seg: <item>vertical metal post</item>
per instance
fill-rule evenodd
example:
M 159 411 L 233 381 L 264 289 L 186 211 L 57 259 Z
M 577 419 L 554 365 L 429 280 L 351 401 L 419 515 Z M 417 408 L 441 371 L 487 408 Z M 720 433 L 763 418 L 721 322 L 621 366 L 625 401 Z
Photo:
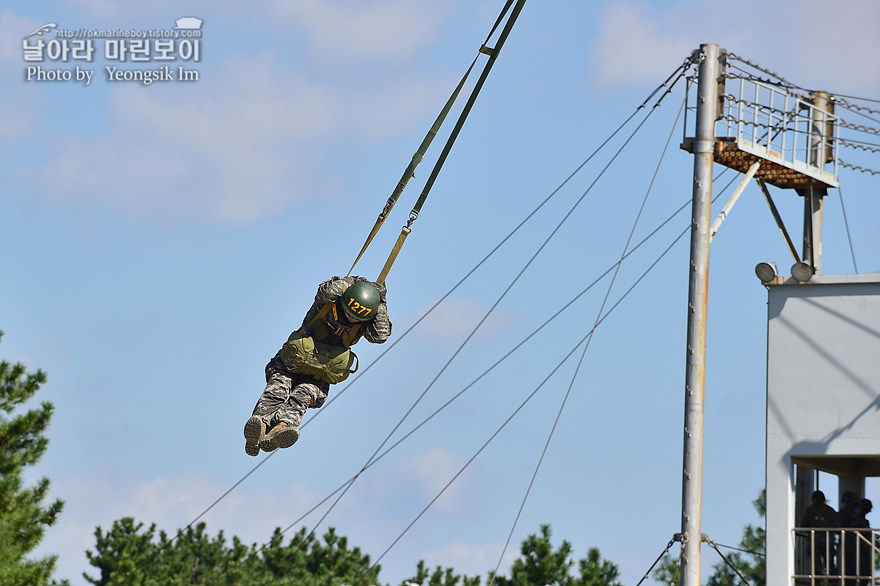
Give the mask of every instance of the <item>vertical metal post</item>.
M 814 188 L 811 181 L 810 186 L 803 192 L 804 200 L 804 243 L 802 256 L 805 261 L 813 267 L 815 273 L 819 274 L 821 267 L 823 215 L 823 198 L 827 193 L 827 189 L 820 191 Z M 812 94 L 812 106 L 810 110 L 810 125 L 809 146 L 810 151 L 809 164 L 819 169 L 824 169 L 827 162 L 828 152 L 828 146 L 832 137 L 825 135 L 829 132 L 828 115 L 830 105 L 829 94 L 823 90 Z
M 702 465 L 707 305 L 713 162 L 714 158 L 715 130 L 720 51 L 717 44 L 702 44 L 699 53 L 700 57 L 694 150 L 694 168 L 687 335 L 682 508 L 682 554 L 681 558 L 682 586 L 700 586 L 701 543 Z

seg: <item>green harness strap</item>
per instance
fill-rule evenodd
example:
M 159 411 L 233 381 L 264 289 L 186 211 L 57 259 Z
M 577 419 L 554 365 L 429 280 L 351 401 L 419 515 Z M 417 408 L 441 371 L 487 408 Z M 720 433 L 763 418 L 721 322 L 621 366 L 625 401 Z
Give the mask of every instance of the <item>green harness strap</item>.
M 366 240 L 360 252 L 357 256 L 348 273 L 350 275 L 383 224 L 387 216 L 393 208 L 411 178 L 414 177 L 415 169 L 423 159 L 425 153 L 436 135 L 463 87 L 477 59 L 475 58 L 453 93 L 447 101 L 434 123 L 417 150 L 403 174 L 395 189 L 385 204 Z
M 501 49 L 524 5 L 526 0 L 518 0 L 504 28 L 501 32 L 494 48 L 487 47 L 484 43 L 479 52 L 488 55 L 488 59 L 481 74 L 466 103 L 428 179 L 424 188 L 411 212 L 406 227 L 410 228 L 417 218 L 424 203 L 469 113 L 472 108 L 483 85 L 488 76 Z M 509 0 L 498 20 L 503 17 L 513 0 Z
M 309 376 L 329 384 L 335 384 L 345 380 L 358 369 L 358 360 L 356 355 L 350 348 L 354 337 L 360 328 L 360 324 L 356 324 L 343 334 L 342 346 L 333 345 L 324 342 L 329 332 L 322 319 L 332 310 L 336 316 L 335 302 L 327 302 L 307 325 L 293 332 L 281 349 L 279 357 L 287 370 L 294 373 Z
M 416 152 L 391 196 L 386 203 L 367 239 L 349 271 L 349 276 L 372 241 L 409 181 L 414 175 L 415 168 L 422 160 L 425 152 L 435 137 L 481 53 L 488 56 L 488 60 L 465 105 L 429 177 L 423 190 L 411 212 L 408 222 L 402 229 L 376 282 L 383 284 L 403 245 L 435 181 L 501 49 L 524 5 L 527 0 L 508 0 L 477 55 Z M 514 1 L 516 5 L 511 12 L 494 48 L 489 48 L 487 44 L 495 32 Z
M 339 319 L 335 307 L 335 302 L 326 302 L 313 319 L 309 321 L 308 328 L 311 332 L 314 339 L 321 341 L 325 339 L 329 332 L 323 322 L 323 318 L 332 310 L 334 315 L 334 319 Z M 360 330 L 361 324 L 358 323 L 353 325 L 350 329 L 343 334 L 342 341 L 345 348 L 350 348 L 355 337 Z

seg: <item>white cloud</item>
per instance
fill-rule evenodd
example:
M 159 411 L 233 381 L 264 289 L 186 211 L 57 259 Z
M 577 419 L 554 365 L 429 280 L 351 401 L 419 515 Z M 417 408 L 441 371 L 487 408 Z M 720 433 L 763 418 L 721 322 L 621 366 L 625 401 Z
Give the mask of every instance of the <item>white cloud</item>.
M 186 15 L 201 17 L 210 14 L 244 20 L 252 13 L 263 14 L 267 8 L 273 26 L 295 31 L 306 38 L 314 58 L 326 64 L 356 66 L 368 62 L 400 63 L 412 58 L 412 53 L 431 43 L 435 38 L 436 32 L 451 15 L 454 6 L 452 2 L 434 3 L 422 2 L 414 3 L 409 0 L 302 0 L 294 2 L 275 0 L 264 6 L 248 6 L 228 0 L 191 0 L 185 9 Z M 103 23 L 141 18 L 155 18 L 156 14 L 173 12 L 180 5 L 172 0 L 151 0 L 133 3 L 117 2 L 110 0 L 72 0 L 76 12 Z
M 67 137 L 42 173 L 55 197 L 108 199 L 134 211 L 190 216 L 227 221 L 246 221 L 270 215 L 303 195 L 307 167 L 313 160 L 306 147 L 327 124 L 329 114 L 325 90 L 294 75 L 273 75 L 268 58 L 251 61 L 237 60 L 228 64 L 221 79 L 197 82 L 205 84 L 187 95 L 187 87 L 147 88 L 129 84 L 111 92 L 111 129 L 99 137 L 79 140 Z
M 660 82 L 694 50 L 702 43 L 717 43 L 723 48 L 779 74 L 792 83 L 814 89 L 826 89 L 838 92 L 877 92 L 880 81 L 880 68 L 864 66 L 866 56 L 880 54 L 880 36 L 876 32 L 880 17 L 880 4 L 872 0 L 855 0 L 830 6 L 818 0 L 806 0 L 797 4 L 781 1 L 745 0 L 735 5 L 683 2 L 662 5 L 634 0 L 607 3 L 601 21 L 600 33 L 592 47 L 591 56 L 593 69 L 601 84 L 613 87 L 637 86 Z M 812 88 L 817 83 L 826 87 Z
M 117 18 L 126 15 L 130 15 L 132 9 L 141 10 L 146 4 L 154 11 L 156 7 L 154 3 L 141 2 L 137 3 L 121 3 L 110 0 L 73 0 L 72 4 L 74 5 L 79 13 L 84 13 L 88 15 L 100 18 Z
M 434 341 L 445 345 L 460 344 L 472 329 L 485 315 L 489 308 L 471 300 L 458 300 L 449 298 L 445 300 L 425 318 L 419 328 L 421 334 Z M 505 332 L 514 319 L 512 314 L 496 308 L 479 329 L 477 335 L 490 338 L 495 340 Z M 419 307 L 414 314 L 420 317 L 432 304 Z
M 484 544 L 470 544 L 459 541 L 455 541 L 436 550 L 427 552 L 423 556 L 428 568 L 438 567 L 453 567 L 457 573 L 470 576 L 484 576 L 498 566 L 499 575 L 506 575 L 510 567 L 520 555 L 518 544 L 511 544 L 505 553 L 499 566 L 498 560 L 503 547 L 503 543 Z
M 43 177 L 48 191 L 58 200 L 107 200 L 131 212 L 151 216 L 172 216 L 226 222 L 246 222 L 271 215 L 308 197 L 329 197 L 340 190 L 334 170 L 339 161 L 332 153 L 340 142 L 374 143 L 423 115 L 430 84 L 407 79 L 384 85 L 360 87 L 357 91 L 310 79 L 297 71 L 282 71 L 267 54 L 255 58 L 230 60 L 214 78 L 207 75 L 194 87 L 144 87 L 132 82 L 110 90 L 110 129 L 97 137 L 61 139 L 51 161 L 36 174 Z
M 0 67 L 5 67 L 10 65 L 19 66 L 23 63 L 22 54 L 22 38 L 29 33 L 37 28 L 38 24 L 30 20 L 17 15 L 9 11 L 5 10 L 0 12 Z
M 415 52 L 432 42 L 440 25 L 448 18 L 450 10 L 448 3 L 422 2 L 414 3 L 408 0 L 389 0 L 380 2 L 308 0 L 293 2 L 277 0 L 271 6 L 296 29 L 304 33 L 313 55 L 319 61 L 354 67 L 366 62 L 399 63 L 409 60 Z
M 117 2 L 113 0 L 72 0 L 70 3 L 77 13 L 104 22 L 111 20 L 120 20 L 135 17 L 150 17 L 162 12 L 179 9 L 180 4 L 172 0 L 149 0 L 138 2 Z M 213 4 L 225 4 L 217 1 L 210 3 L 203 0 L 192 0 L 186 4 L 184 10 L 188 13 L 199 10 L 207 9 Z M 179 16 L 185 16 L 182 12 Z
M 612 86 L 637 86 L 649 82 L 659 82 L 679 65 L 693 48 L 686 37 L 669 25 L 669 19 L 657 14 L 659 7 L 636 1 L 625 0 L 608 4 L 603 16 L 599 35 L 593 44 L 591 56 L 600 84 Z
M 23 82 L 25 69 L 23 59 L 22 38 L 41 25 L 7 11 L 0 11 L 0 75 L 6 80 L 0 100 L 0 142 L 14 141 L 33 133 L 39 124 L 33 111 L 35 106 L 43 103 L 42 97 Z M 23 80 L 17 84 L 12 80 Z
M 23 92 L 10 92 L 19 96 L 15 99 L 9 94 L 5 97 L 10 101 L 0 104 L 0 141 L 11 141 L 24 137 L 33 132 L 36 127 L 36 122 L 34 118 L 28 115 L 24 109 L 20 107 L 24 101 L 24 97 Z
M 458 478 L 447 488 L 446 487 L 465 463 L 464 458 L 438 447 L 418 455 L 405 461 L 400 464 L 401 472 L 398 478 L 402 478 L 413 484 L 420 493 L 427 503 L 443 491 L 442 495 L 434 505 L 440 512 L 451 513 L 460 512 L 464 507 L 462 496 L 465 486 L 465 474 Z
M 340 168 L 340 152 L 372 147 L 418 123 L 428 126 L 436 109 L 453 86 L 447 75 L 412 65 L 416 50 L 431 43 L 447 8 L 417 8 L 396 0 L 370 3 L 310 3 L 277 5 L 274 25 L 298 28 L 314 49 L 307 55 L 276 61 L 270 53 L 196 65 L 201 78 L 197 83 L 166 82 L 144 87 L 138 82 L 110 82 L 102 64 L 95 69 L 92 86 L 84 90 L 84 99 L 107 102 L 106 131 L 77 128 L 77 117 L 64 111 L 67 101 L 43 90 L 61 90 L 61 85 L 13 84 L 0 103 L 0 140 L 8 143 L 22 138 L 41 141 L 47 160 L 38 167 L 12 169 L 19 178 L 39 177 L 38 196 L 75 206 L 91 205 L 111 206 L 149 221 L 157 219 L 241 223 L 268 217 L 308 199 L 340 197 L 354 188 Z M 0 14 L 0 46 L 0 71 L 6 76 L 22 76 L 20 36 L 38 25 L 7 11 Z M 120 9 L 102 0 L 79 0 L 86 19 L 111 22 L 142 15 L 138 8 Z M 358 75 L 342 77 L 315 66 L 317 61 L 337 55 L 358 68 Z M 362 66 L 366 62 L 395 67 L 380 74 Z M 65 124 L 46 128 L 47 121 L 60 116 Z M 233 4 L 214 9 L 229 13 L 239 11 Z M 166 7 L 166 2 L 147 3 L 154 7 Z

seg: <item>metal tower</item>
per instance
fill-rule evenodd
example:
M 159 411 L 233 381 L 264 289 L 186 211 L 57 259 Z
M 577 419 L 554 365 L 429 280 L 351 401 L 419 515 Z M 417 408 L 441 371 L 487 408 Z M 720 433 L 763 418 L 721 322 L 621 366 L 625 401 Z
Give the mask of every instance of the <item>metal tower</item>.
M 698 66 L 697 90 L 686 110 L 694 119 L 691 137 L 687 118 L 682 148 L 694 154 L 694 166 L 686 363 L 683 472 L 682 488 L 681 565 L 683 586 L 700 586 L 701 543 L 706 537 L 701 533 L 703 430 L 705 383 L 706 329 L 709 253 L 711 240 L 732 205 L 752 178 L 757 181 L 793 257 L 792 280 L 777 276 L 775 266 L 764 262 L 756 271 L 764 284 L 805 283 L 821 270 L 822 201 L 829 188 L 837 187 L 836 122 L 828 95 L 821 91 L 805 98 L 783 84 L 775 84 L 756 77 L 727 75 L 727 53 L 714 44 L 703 44 L 691 57 Z M 795 191 L 804 198 L 804 227 L 800 255 L 785 226 L 767 188 L 767 184 Z M 746 174 L 715 223 L 711 225 L 712 175 L 714 162 Z

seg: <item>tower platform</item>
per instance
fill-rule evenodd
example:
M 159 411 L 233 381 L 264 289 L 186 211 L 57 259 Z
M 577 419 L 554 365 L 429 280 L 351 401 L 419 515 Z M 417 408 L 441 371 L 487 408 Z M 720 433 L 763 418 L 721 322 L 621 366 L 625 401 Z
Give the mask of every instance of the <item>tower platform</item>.
M 761 162 L 755 176 L 768 184 L 785 189 L 808 189 L 811 181 L 814 189 L 825 190 L 838 187 L 837 175 L 799 161 L 785 161 L 780 153 L 762 145 L 734 137 L 717 137 L 714 150 L 714 161 L 742 173 L 746 172 L 755 161 Z M 693 153 L 693 138 L 685 138 L 680 147 L 684 150 Z

